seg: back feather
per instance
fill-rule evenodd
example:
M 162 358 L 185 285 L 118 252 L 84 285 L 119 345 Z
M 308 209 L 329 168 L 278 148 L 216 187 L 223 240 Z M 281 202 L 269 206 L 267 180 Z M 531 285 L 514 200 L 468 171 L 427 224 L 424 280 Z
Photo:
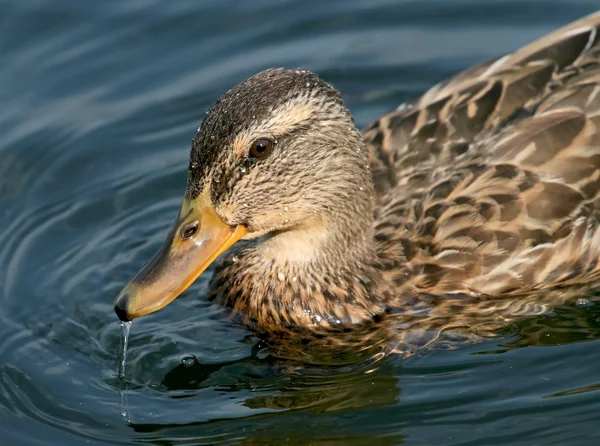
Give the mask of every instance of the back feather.
M 365 133 L 379 201 L 376 217 L 376 233 L 381 266 L 388 278 L 398 285 L 409 283 L 420 291 L 435 294 L 457 293 L 498 295 L 593 281 L 600 276 L 600 204 L 598 197 L 600 188 L 600 13 L 596 13 L 555 32 L 510 55 L 470 69 L 434 87 L 413 103 L 384 116 L 369 126 Z

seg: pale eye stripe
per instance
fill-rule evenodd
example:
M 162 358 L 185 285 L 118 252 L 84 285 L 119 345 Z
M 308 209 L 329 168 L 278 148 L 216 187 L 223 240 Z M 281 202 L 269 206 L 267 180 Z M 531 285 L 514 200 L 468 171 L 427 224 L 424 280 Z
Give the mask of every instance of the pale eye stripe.
M 272 137 L 289 133 L 309 120 L 317 108 L 323 105 L 311 95 L 302 95 L 296 97 L 274 110 L 268 118 L 241 131 L 236 137 L 233 144 L 234 152 L 237 157 L 241 157 L 245 155 L 250 146 L 256 139 L 264 137 Z

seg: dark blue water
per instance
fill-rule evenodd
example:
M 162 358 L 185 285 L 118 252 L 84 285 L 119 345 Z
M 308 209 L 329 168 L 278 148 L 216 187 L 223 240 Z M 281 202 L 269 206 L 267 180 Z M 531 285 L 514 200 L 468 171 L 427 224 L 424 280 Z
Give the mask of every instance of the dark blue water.
M 487 342 L 451 350 L 437 350 L 407 359 L 392 357 L 354 367 L 312 366 L 302 373 L 262 345 L 251 332 L 220 317 L 219 309 L 203 299 L 205 277 L 165 310 L 134 323 L 123 403 L 119 392 L 124 386 L 116 377 L 120 329 L 111 306 L 115 295 L 160 243 L 178 209 L 185 184 L 189 144 L 207 108 L 224 91 L 255 72 L 270 66 L 303 67 L 317 72 L 341 90 L 360 126 L 459 70 L 514 49 L 599 7 L 598 1 L 418 0 L 272 1 L 162 1 L 0 0 L 0 436 L 2 445 L 170 444 L 461 445 L 598 445 L 600 318 L 600 305 L 574 303 L 512 325 Z M 322 364 L 347 361 L 332 354 Z

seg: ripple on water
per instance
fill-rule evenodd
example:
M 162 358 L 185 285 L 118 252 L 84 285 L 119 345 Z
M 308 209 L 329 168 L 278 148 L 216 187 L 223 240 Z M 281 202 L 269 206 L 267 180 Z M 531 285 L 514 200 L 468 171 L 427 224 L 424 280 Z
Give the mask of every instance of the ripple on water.
M 125 282 L 158 246 L 177 211 L 185 182 L 189 143 L 203 114 L 220 93 L 252 73 L 271 65 L 313 68 L 341 89 L 361 125 L 462 67 L 492 57 L 558 25 L 561 14 L 582 15 L 594 8 L 570 2 L 546 18 L 547 7 L 532 1 L 511 9 L 506 2 L 339 2 L 334 9 L 328 2 L 248 2 L 232 4 L 214 0 L 203 2 L 86 2 L 68 1 L 0 2 L 0 53 L 4 62 L 0 74 L 0 331 L 0 429 L 12 444 L 34 444 L 41 439 L 56 444 L 156 443 L 300 443 L 325 441 L 342 444 L 399 444 L 407 437 L 429 444 L 450 444 L 449 436 L 463 426 L 473 444 L 492 443 L 489 431 L 504 431 L 509 444 L 528 434 L 564 444 L 579 444 L 582 437 L 554 431 L 532 414 L 537 413 L 551 420 L 557 412 L 578 426 L 591 425 L 598 410 L 596 378 L 590 379 L 589 369 L 600 333 L 598 306 L 568 307 L 509 328 L 504 339 L 450 353 L 436 351 L 404 361 L 361 352 L 331 354 L 306 345 L 269 346 L 246 329 L 226 320 L 220 308 L 204 300 L 206 277 L 160 314 L 137 321 L 131 334 L 127 367 L 126 407 L 130 425 L 122 420 L 117 372 L 119 329 L 111 301 Z M 569 370 L 568 381 L 559 370 Z

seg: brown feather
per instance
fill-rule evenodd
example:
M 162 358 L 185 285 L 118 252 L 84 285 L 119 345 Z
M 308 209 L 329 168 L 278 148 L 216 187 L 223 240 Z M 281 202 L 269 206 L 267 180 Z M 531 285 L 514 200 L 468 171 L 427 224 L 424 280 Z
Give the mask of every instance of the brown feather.
M 281 168 L 276 173 L 292 186 L 280 199 L 291 208 L 296 205 L 298 222 L 269 228 L 279 208 L 261 216 L 262 207 L 242 217 L 234 213 L 236 193 L 252 200 L 251 192 L 238 186 L 230 195 L 222 182 L 223 197 L 217 197 L 224 221 L 250 220 L 262 237 L 275 232 L 274 238 L 250 240 L 225 257 L 213 277 L 213 297 L 262 330 L 266 331 L 332 328 L 385 318 L 390 333 L 388 347 L 408 352 L 410 341 L 424 333 L 435 333 L 426 343 L 439 338 L 441 332 L 486 333 L 518 315 L 543 313 L 553 303 L 568 299 L 600 278 L 600 33 L 600 12 L 560 29 L 506 57 L 471 68 L 430 89 L 420 98 L 385 115 L 367 127 L 360 141 L 339 96 L 309 72 L 270 71 L 263 75 L 274 98 L 278 75 L 294 90 L 301 85 L 320 85 L 325 92 L 320 100 L 311 91 L 289 99 L 291 104 L 306 96 L 306 105 L 279 105 L 285 113 L 294 149 L 277 161 L 282 165 L 294 164 L 294 155 L 312 144 L 315 148 L 305 159 L 311 165 Z M 245 139 L 238 137 L 235 152 L 219 164 L 216 153 L 203 158 L 202 148 L 191 155 L 205 169 L 203 179 L 190 179 L 193 190 L 236 163 L 247 142 L 255 138 L 252 124 L 240 125 Z M 330 237 L 312 263 L 296 261 L 288 251 L 294 244 L 311 245 L 324 226 Z M 233 108 L 232 95 L 244 95 L 244 83 L 223 98 L 217 107 Z M 257 167 L 253 174 L 264 189 L 275 185 Z M 307 208 L 317 216 L 311 226 L 301 226 Z M 225 128 L 227 123 L 216 110 L 207 119 Z M 260 92 L 260 74 L 246 82 Z M 264 208 L 270 206 L 268 194 L 251 190 L 264 199 Z M 372 181 L 363 179 L 367 162 Z M 284 238 L 287 230 L 296 237 Z M 318 149 L 321 140 L 327 149 Z M 215 168 L 206 159 L 215 160 Z

